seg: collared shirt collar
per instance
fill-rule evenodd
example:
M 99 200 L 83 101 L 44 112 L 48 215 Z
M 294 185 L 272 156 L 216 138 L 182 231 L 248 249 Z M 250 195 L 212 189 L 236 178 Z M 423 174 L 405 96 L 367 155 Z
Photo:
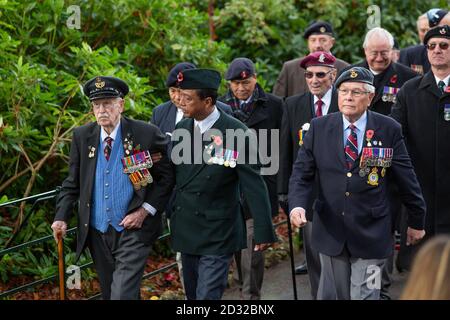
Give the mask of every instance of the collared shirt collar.
M 121 121 L 118 122 L 118 123 L 111 133 L 111 134 L 107 135 L 109 134 L 104 130 L 103 126 L 101 129 L 101 142 L 105 142 L 104 141 L 108 136 L 112 138 L 114 143 L 116 138 L 118 130 L 119 130 Z
M 328 114 L 328 111 L 331 104 L 332 94 L 332 88 L 334 87 L 330 87 L 330 88 L 321 99 L 323 102 L 324 103 L 322 107 L 322 114 L 324 115 Z M 313 100 L 314 98 L 313 104 L 314 102 L 314 108 L 316 112 L 316 104 L 319 99 L 316 95 L 313 95 Z
M 184 112 L 183 114 L 183 112 L 180 108 L 176 107 L 177 110 L 176 115 L 175 124 L 176 124 L 183 119 Z
M 218 111 L 216 106 L 214 104 L 214 109 L 212 113 L 210 114 L 204 119 L 200 121 L 198 121 L 194 119 L 194 126 L 196 126 L 198 125 L 202 134 L 209 130 L 219 118 L 220 116 L 220 112 Z
M 367 120 L 367 111 L 365 111 L 361 117 L 356 121 L 352 124 L 358 129 L 358 132 L 364 132 L 366 128 Z M 342 115 L 343 121 L 343 127 L 345 131 L 351 123 L 346 119 L 344 115 Z
M 437 86 L 439 82 L 442 81 L 444 82 L 446 86 L 449 86 L 450 74 L 445 78 L 444 79 L 440 79 L 435 75 L 434 75 Z

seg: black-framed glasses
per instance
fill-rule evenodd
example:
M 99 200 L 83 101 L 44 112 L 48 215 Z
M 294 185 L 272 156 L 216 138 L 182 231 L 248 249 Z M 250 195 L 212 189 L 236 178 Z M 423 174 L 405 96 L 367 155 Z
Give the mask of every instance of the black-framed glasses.
M 314 74 L 317 78 L 321 79 L 325 78 L 326 75 L 333 71 L 334 70 L 331 70 L 327 72 L 319 72 L 313 73 L 315 72 L 306 71 L 305 74 L 304 73 L 306 79 L 310 79 L 314 77 Z
M 447 50 L 449 47 L 449 43 L 447 42 L 442 42 L 438 43 L 431 43 L 426 45 L 427 49 L 431 51 L 435 49 L 438 45 L 441 50 Z

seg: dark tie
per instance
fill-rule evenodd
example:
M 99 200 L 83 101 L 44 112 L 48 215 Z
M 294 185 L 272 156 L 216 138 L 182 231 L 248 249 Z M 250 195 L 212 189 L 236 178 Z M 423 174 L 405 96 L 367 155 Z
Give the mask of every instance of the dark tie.
M 112 142 L 113 140 L 110 136 L 106 137 L 104 141 L 106 142 L 106 144 L 104 150 L 104 156 L 108 162 L 111 154 L 112 148 Z
M 347 164 L 347 168 L 350 170 L 353 166 L 356 159 L 358 155 L 358 148 L 356 130 L 356 126 L 350 123 L 349 127 L 351 130 L 351 132 L 348 137 L 346 142 L 345 149 L 346 160 Z
M 323 102 L 320 98 L 316 103 L 317 104 L 316 117 L 321 117 L 323 115 L 322 110 Z
M 445 93 L 444 92 L 444 90 L 446 86 L 444 81 L 439 81 L 438 86 L 440 90 L 441 94 Z

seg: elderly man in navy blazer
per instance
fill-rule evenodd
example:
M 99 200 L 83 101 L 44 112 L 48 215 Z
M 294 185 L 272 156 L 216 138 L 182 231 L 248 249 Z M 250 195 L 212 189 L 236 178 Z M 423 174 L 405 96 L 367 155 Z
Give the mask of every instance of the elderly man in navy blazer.
M 289 187 L 289 200 L 291 220 L 294 226 L 301 227 L 307 223 L 305 212 L 317 176 L 319 184 L 319 193 L 313 204 L 314 220 L 312 235 L 313 243 L 320 254 L 321 272 L 317 299 L 380 299 L 381 271 L 386 259 L 392 251 L 391 218 L 390 204 L 388 198 L 388 184 L 394 182 L 399 186 L 401 199 L 409 213 L 408 243 L 414 244 L 424 236 L 425 203 L 402 136 L 400 125 L 388 117 L 367 110 L 374 96 L 373 77 L 371 72 L 361 67 L 355 67 L 343 73 L 335 83 L 338 90 L 338 103 L 340 112 L 313 119 L 294 165 Z

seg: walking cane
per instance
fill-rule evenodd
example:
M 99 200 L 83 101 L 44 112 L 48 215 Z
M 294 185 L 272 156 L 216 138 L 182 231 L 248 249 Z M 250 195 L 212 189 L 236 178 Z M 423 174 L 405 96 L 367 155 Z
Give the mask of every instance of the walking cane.
M 296 280 L 295 271 L 294 254 L 293 249 L 292 228 L 291 226 L 289 214 L 287 201 L 280 201 L 280 205 L 287 217 L 288 235 L 289 241 L 290 261 L 291 265 L 291 269 L 293 288 L 294 296 L 294 300 L 298 300 L 297 291 Z
M 59 277 L 59 286 L 60 300 L 65 300 L 65 275 L 63 247 L 63 239 L 61 235 L 58 235 L 58 257 Z

